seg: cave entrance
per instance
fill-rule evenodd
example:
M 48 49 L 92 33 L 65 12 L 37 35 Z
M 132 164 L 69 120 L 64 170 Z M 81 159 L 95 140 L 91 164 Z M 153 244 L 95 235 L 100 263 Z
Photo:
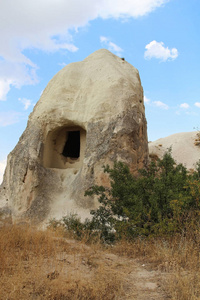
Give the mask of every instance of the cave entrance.
M 78 159 L 80 155 L 80 131 L 70 131 L 67 133 L 67 137 L 66 142 L 63 149 L 62 155 L 65 157 L 70 157 L 72 159 Z
M 43 158 L 43 166 L 49 168 L 59 168 L 57 169 L 75 168 L 73 167 L 79 168 L 82 164 L 84 156 L 86 139 L 86 132 L 83 128 L 79 127 L 70 127 L 64 126 L 54 130 L 47 135 L 46 141 L 44 145 Z

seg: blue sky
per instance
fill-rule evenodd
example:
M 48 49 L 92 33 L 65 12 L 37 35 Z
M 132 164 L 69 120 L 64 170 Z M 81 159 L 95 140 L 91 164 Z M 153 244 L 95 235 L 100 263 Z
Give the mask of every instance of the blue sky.
M 177 132 L 192 131 L 200 126 L 200 58 L 200 0 L 64 0 L 0 0 L 0 34 L 1 38 L 0 51 L 0 182 L 6 162 L 6 157 L 17 143 L 26 126 L 28 117 L 50 79 L 67 64 L 82 60 L 97 49 L 105 48 L 125 59 L 139 70 L 145 97 L 145 104 L 148 129 L 148 136 L 151 141 Z

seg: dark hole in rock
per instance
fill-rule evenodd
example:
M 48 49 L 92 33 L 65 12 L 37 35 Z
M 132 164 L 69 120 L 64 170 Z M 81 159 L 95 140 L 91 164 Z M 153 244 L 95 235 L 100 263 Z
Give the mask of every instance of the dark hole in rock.
M 86 142 L 86 131 L 82 128 L 78 126 L 68 127 L 70 126 L 62 126 L 56 128 L 48 133 L 44 145 L 44 149 L 42 159 L 42 163 L 44 167 L 49 168 L 65 169 L 70 168 L 80 168 L 83 162 Z
M 62 154 L 63 156 L 72 158 L 76 159 L 79 158 L 80 154 L 80 131 L 69 131 L 68 134 L 67 140 L 64 146 Z

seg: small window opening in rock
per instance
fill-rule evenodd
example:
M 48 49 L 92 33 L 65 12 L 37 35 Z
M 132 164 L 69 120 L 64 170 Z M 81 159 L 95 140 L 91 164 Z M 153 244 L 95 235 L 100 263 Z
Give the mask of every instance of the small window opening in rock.
M 70 131 L 66 134 L 68 134 L 68 136 L 65 144 L 63 150 L 62 155 L 66 157 L 69 157 L 73 159 L 78 159 L 80 155 L 80 131 Z

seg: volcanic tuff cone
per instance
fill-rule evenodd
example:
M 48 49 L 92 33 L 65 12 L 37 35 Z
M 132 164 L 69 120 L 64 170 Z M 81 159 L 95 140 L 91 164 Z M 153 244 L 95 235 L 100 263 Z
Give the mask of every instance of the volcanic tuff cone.
M 93 53 L 81 62 L 69 64 L 54 76 L 47 86 L 29 118 L 27 127 L 16 146 L 9 156 L 0 195 L 1 207 L 6 206 L 11 210 L 14 219 L 28 218 L 40 222 L 51 217 L 59 218 L 71 212 L 76 212 L 83 217 L 89 214 L 90 209 L 94 208 L 97 204 L 93 198 L 84 197 L 84 191 L 94 184 L 107 184 L 107 178 L 103 171 L 102 166 L 106 164 L 113 164 L 114 160 L 127 162 L 133 172 L 147 164 L 148 154 L 147 131 L 143 100 L 143 92 L 138 71 L 126 61 L 114 55 L 107 50 L 102 49 Z
M 181 163 L 188 169 L 195 169 L 196 165 L 200 158 L 200 133 L 198 132 L 192 131 L 194 132 L 187 132 L 177 133 L 157 140 L 149 143 L 149 149 L 150 157 L 154 157 L 156 156 L 160 158 L 162 158 L 165 153 L 171 149 L 171 153 L 173 158 L 175 159 L 176 163 Z

